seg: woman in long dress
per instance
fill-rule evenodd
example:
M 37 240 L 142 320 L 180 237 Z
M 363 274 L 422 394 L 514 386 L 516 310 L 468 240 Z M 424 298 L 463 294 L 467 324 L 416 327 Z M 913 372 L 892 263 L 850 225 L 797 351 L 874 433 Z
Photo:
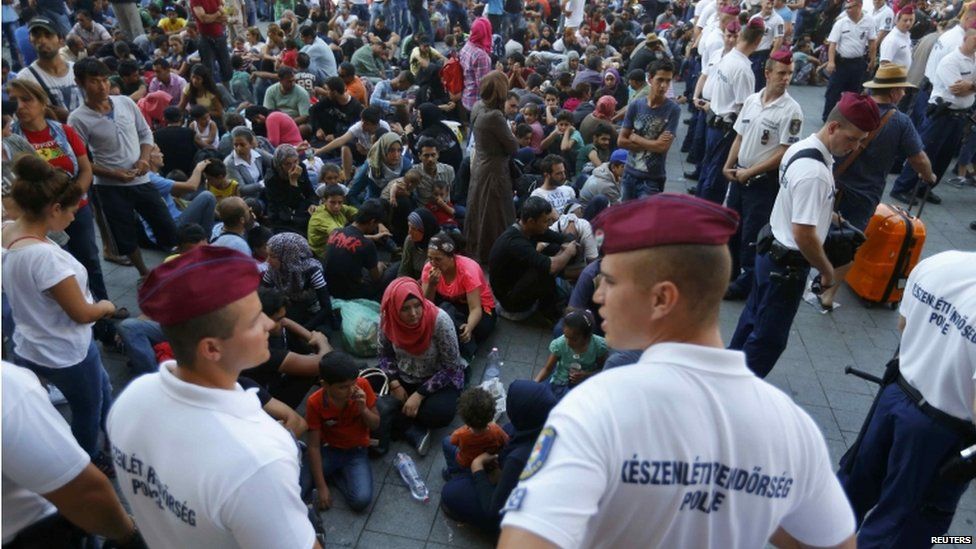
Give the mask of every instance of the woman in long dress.
M 492 245 L 505 229 L 516 221 L 510 165 L 510 159 L 517 149 L 518 143 L 503 113 L 504 105 L 509 88 L 506 76 L 501 71 L 492 71 L 482 80 L 479 94 L 481 99 L 472 110 L 472 124 L 475 149 L 472 159 L 470 184 L 465 225 L 465 236 L 471 256 L 483 264 L 487 264 Z

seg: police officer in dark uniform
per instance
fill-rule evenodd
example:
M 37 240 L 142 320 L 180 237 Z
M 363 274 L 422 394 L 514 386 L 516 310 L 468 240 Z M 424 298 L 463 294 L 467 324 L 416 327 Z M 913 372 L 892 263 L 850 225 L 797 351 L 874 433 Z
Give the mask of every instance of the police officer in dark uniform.
M 823 112 L 824 122 L 844 91 L 859 92 L 867 74 L 872 74 L 876 65 L 877 43 L 877 31 L 873 20 L 862 13 L 862 0 L 845 0 L 845 13 L 836 20 L 828 36 L 828 62 L 825 70 L 830 76 L 826 91 Z
M 761 231 L 758 239 L 754 283 L 729 347 L 745 351 L 749 368 L 760 377 L 766 377 L 787 345 L 790 328 L 800 302 L 811 265 L 819 271 L 823 288 L 835 285 L 834 271 L 823 247 L 832 218 L 834 195 L 833 156 L 845 156 L 857 147 L 880 123 L 878 104 L 869 98 L 849 92 L 844 94 L 819 131 L 791 146 L 784 155 L 780 167 L 780 188 L 773 206 L 769 225 Z

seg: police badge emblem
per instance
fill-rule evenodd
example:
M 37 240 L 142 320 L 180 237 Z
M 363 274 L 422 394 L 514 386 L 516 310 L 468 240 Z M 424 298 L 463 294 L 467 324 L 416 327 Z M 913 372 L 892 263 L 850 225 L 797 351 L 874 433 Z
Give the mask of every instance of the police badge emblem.
M 542 468 L 551 450 L 556 438 L 556 432 L 554 428 L 550 427 L 546 427 L 541 432 L 533 447 L 525 467 L 518 479 L 525 480 L 531 477 Z
M 763 145 L 767 145 L 769 141 L 770 134 L 768 129 L 764 129 L 761 138 L 761 144 Z
M 789 125 L 789 133 L 794 136 L 798 135 L 801 129 L 802 125 L 802 119 L 792 119 Z

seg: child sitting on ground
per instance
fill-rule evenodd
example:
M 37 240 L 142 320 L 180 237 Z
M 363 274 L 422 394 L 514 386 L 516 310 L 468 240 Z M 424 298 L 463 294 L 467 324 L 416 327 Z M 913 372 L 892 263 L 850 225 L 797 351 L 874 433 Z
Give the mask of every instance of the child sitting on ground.
M 457 429 L 445 440 L 443 445 L 447 466 L 443 474 L 445 478 L 470 468 L 472 461 L 482 453 L 497 454 L 508 442 L 509 438 L 505 431 L 493 421 L 496 410 L 494 398 L 485 390 L 474 386 L 464 391 L 458 399 L 458 413 L 465 424 Z
M 589 377 L 601 371 L 608 354 L 608 347 L 604 338 L 593 334 L 594 317 L 589 311 L 573 309 L 567 312 L 563 318 L 563 335 L 552 341 L 549 348 L 551 354 L 542 370 L 535 377 L 535 382 L 542 382 L 548 379 L 554 394 L 559 400 L 571 389 Z
M 322 184 L 315 190 L 321 202 L 315 209 L 311 215 L 308 227 L 307 239 L 311 248 L 317 257 L 322 257 L 327 245 L 329 236 L 336 230 L 344 227 L 352 221 L 358 211 L 354 206 L 344 204 L 345 192 L 341 185 L 333 184 L 329 185 Z
M 190 110 L 189 114 L 193 120 L 189 127 L 194 131 L 195 135 L 194 139 L 198 147 L 202 149 L 210 149 L 215 148 L 218 138 L 218 129 L 216 123 L 212 120 L 209 112 L 207 108 L 201 105 L 193 105 Z
M 455 209 L 448 194 L 448 183 L 442 180 L 435 180 L 432 184 L 432 194 L 431 201 L 426 204 L 426 207 L 433 213 L 438 224 L 443 231 L 454 232 L 460 230 L 455 216 Z
M 373 492 L 372 470 L 367 453 L 370 442 L 370 430 L 379 427 L 380 417 L 376 407 L 377 398 L 368 381 L 359 377 L 359 371 L 353 358 L 343 352 L 333 351 L 320 359 L 319 371 L 322 387 L 308 398 L 306 406 L 306 420 L 308 424 L 308 457 L 320 510 L 332 507 L 332 498 L 325 479 L 335 477 L 337 487 L 351 509 L 359 513 L 369 507 Z
M 235 196 L 240 196 L 238 187 L 240 186 L 236 180 L 228 178 L 225 164 L 218 159 L 211 159 L 203 171 L 206 180 L 207 190 L 213 194 L 217 201 L 218 206 L 225 198 Z

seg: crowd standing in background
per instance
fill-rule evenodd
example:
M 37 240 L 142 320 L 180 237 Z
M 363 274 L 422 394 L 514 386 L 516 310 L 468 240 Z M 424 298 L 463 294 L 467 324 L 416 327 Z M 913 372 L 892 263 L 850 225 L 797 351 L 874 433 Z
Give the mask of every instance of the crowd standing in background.
M 823 436 L 803 409 L 765 381 L 785 349 L 802 300 L 834 315 L 836 289 L 856 266 L 855 251 L 884 205 L 887 175 L 898 173 L 887 195 L 900 203 L 942 203 L 937 186 L 976 187 L 976 0 L 640 0 L 143 0 L 135 5 L 93 0 L 3 0 L 3 547 L 81 547 L 95 535 L 118 547 L 320 547 L 336 490 L 356 513 L 369 508 L 376 493 L 370 460 L 386 456 L 392 440 L 404 440 L 422 457 L 439 442 L 447 461 L 440 504 L 445 515 L 497 538 L 500 547 L 757 546 L 920 547 L 946 532 L 972 473 L 953 458 L 976 441 L 976 254 L 951 250 L 924 260 L 902 281 L 901 344 L 857 440 L 839 464 L 831 463 Z M 495 397 L 471 378 L 471 362 L 486 353 L 502 321 L 544 325 L 554 331 L 547 361 L 534 379 L 510 384 L 500 425 Z M 139 315 L 113 303 L 101 261 L 137 270 Z M 106 351 L 126 356 L 133 379 L 115 399 L 102 359 Z M 718 330 L 722 301 L 746 302 L 727 346 Z M 823 106 L 800 104 L 790 93 L 791 86 L 823 86 Z M 687 194 L 664 193 L 666 182 L 688 180 Z M 694 169 L 668 174 L 669 154 Z M 164 251 L 164 263 L 151 266 L 141 250 Z M 69 405 L 68 424 L 50 403 Z M 819 111 L 821 127 L 804 126 Z

